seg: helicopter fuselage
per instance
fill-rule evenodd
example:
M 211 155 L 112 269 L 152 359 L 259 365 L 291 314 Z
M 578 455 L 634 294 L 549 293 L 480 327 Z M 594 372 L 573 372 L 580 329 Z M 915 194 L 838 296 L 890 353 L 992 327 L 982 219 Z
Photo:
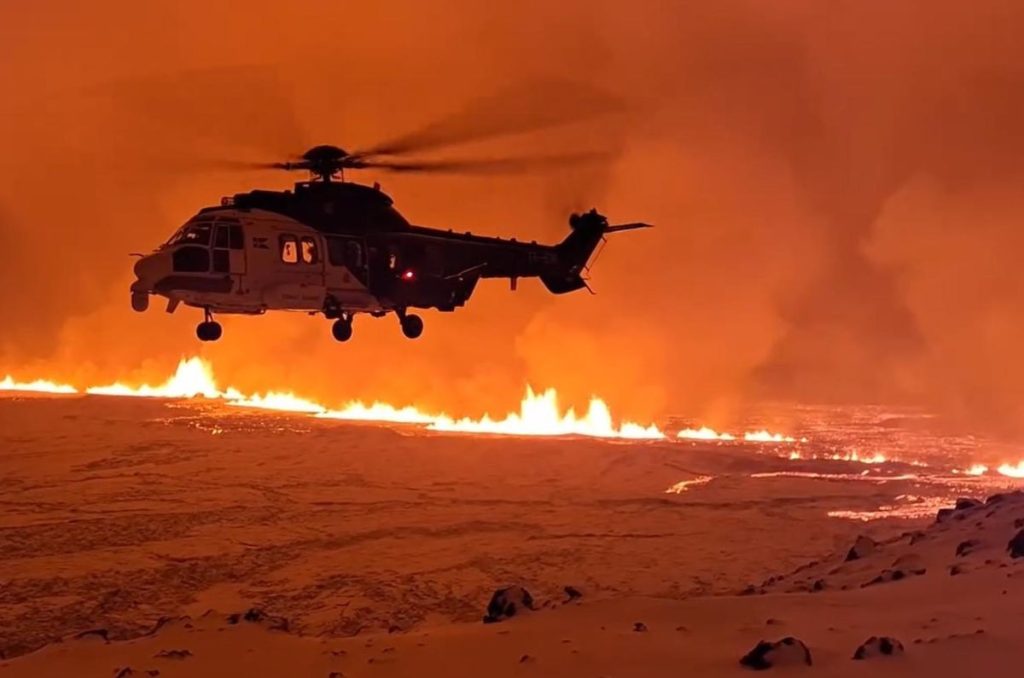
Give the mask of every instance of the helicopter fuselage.
M 211 339 L 214 313 L 260 314 L 274 309 L 320 313 L 349 327 L 335 327 L 335 338 L 346 339 L 351 335 L 351 319 L 358 312 L 377 316 L 396 311 L 408 336 L 418 336 L 423 322 L 406 312 L 411 308 L 451 311 L 466 304 L 480 278 L 508 278 L 539 277 L 554 294 L 568 292 L 586 286 L 581 274 L 604 233 L 626 227 L 608 227 L 606 220 L 595 212 L 574 216 L 572 233 L 561 244 L 547 245 L 410 225 L 392 206 L 390 198 L 377 189 L 355 183 L 297 183 L 295 192 L 256 191 L 224 200 L 221 205 L 201 210 L 152 254 L 142 257 L 135 265 L 136 280 L 131 287 L 133 309 L 145 311 L 151 294 L 166 297 L 171 313 L 180 303 L 204 309 L 206 320 L 200 327 L 200 338 Z

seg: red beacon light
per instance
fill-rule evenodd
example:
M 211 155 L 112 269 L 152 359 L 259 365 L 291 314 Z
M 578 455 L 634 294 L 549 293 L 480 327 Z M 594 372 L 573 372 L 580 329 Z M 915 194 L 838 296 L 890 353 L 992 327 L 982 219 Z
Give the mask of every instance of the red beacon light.
M 415 272 L 411 269 L 405 269 L 401 274 L 401 279 L 405 281 L 413 281 L 415 278 Z

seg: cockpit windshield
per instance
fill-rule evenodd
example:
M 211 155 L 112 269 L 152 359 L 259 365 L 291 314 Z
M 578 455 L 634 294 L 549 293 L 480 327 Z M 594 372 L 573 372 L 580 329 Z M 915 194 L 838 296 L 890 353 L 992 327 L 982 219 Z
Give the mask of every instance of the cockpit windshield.
M 208 222 L 190 222 L 181 227 L 166 244 L 171 245 L 182 243 L 209 246 L 213 227 L 212 223 Z

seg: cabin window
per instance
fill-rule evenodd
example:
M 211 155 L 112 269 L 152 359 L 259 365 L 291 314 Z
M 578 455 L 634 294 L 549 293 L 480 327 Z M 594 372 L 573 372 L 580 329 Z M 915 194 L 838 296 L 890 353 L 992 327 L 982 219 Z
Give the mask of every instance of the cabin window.
M 295 237 L 291 235 L 280 235 L 280 251 L 281 259 L 284 263 L 291 264 L 298 263 L 299 258 L 297 241 Z
M 242 226 L 238 224 L 233 224 L 229 226 L 229 248 L 235 250 L 240 250 L 244 249 L 244 242 Z
M 346 261 L 349 267 L 353 269 L 358 269 L 363 267 L 362 258 L 362 247 L 358 242 L 350 241 L 346 245 Z
M 307 264 L 315 264 L 319 262 L 319 256 L 316 241 L 311 237 L 303 237 L 300 242 L 301 244 L 301 253 L 302 261 Z

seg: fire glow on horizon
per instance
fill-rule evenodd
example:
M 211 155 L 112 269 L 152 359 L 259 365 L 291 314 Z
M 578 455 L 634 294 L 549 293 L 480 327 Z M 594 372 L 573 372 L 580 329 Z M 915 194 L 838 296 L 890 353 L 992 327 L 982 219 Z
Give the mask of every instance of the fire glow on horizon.
M 613 439 L 664 440 L 668 438 L 655 424 L 646 425 L 625 421 L 616 423 L 607 404 L 597 396 L 592 398 L 585 413 L 581 417 L 571 408 L 564 410 L 559 405 L 557 392 L 552 388 L 537 393 L 528 385 L 518 412 L 511 412 L 498 419 L 485 415 L 478 419 L 465 417 L 456 419 L 444 413 L 430 413 L 413 406 L 398 407 L 388 403 L 351 401 L 339 409 L 332 409 L 320 403 L 287 391 L 269 391 L 262 394 L 245 394 L 235 388 L 221 389 L 217 384 L 211 365 L 198 356 L 180 360 L 174 375 L 161 384 L 132 386 L 121 382 L 81 389 L 71 385 L 48 380 L 18 381 L 9 375 L 0 381 L 0 391 L 61 395 L 86 394 L 102 396 L 186 399 L 200 396 L 223 401 L 229 406 L 304 414 L 326 419 L 413 425 L 440 432 L 525 436 L 584 436 Z M 765 430 L 750 431 L 740 435 L 704 427 L 684 428 L 673 435 L 680 440 L 755 443 L 776 446 L 784 444 L 801 445 L 808 440 Z M 855 451 L 822 453 L 792 448 L 778 453 L 793 461 L 831 460 L 873 465 L 895 460 L 878 453 L 868 454 Z M 952 473 L 963 476 L 982 476 L 992 473 L 1011 478 L 1024 479 L 1024 460 L 1015 464 L 1005 463 L 991 468 L 980 463 Z
M 105 386 L 86 388 L 85 392 L 92 395 L 179 398 L 203 397 L 223 400 L 231 406 L 309 414 L 320 418 L 419 425 L 435 431 L 503 435 L 566 436 L 571 435 L 640 440 L 661 440 L 666 436 L 653 424 L 647 426 L 627 421 L 616 424 L 606 403 L 598 397 L 592 397 L 586 412 L 580 417 L 572 408 L 563 411 L 559 406 L 557 392 L 552 388 L 537 394 L 528 386 L 517 413 L 509 413 L 499 420 L 486 415 L 478 419 L 464 418 L 456 419 L 443 413 L 427 413 L 413 406 L 397 407 L 387 403 L 375 402 L 369 405 L 358 401 L 348 403 L 340 409 L 331 409 L 317 402 L 289 392 L 271 391 L 264 394 L 244 394 L 236 388 L 221 389 L 217 384 L 210 365 L 198 357 L 181 360 L 174 375 L 163 384 L 130 386 L 120 382 Z

